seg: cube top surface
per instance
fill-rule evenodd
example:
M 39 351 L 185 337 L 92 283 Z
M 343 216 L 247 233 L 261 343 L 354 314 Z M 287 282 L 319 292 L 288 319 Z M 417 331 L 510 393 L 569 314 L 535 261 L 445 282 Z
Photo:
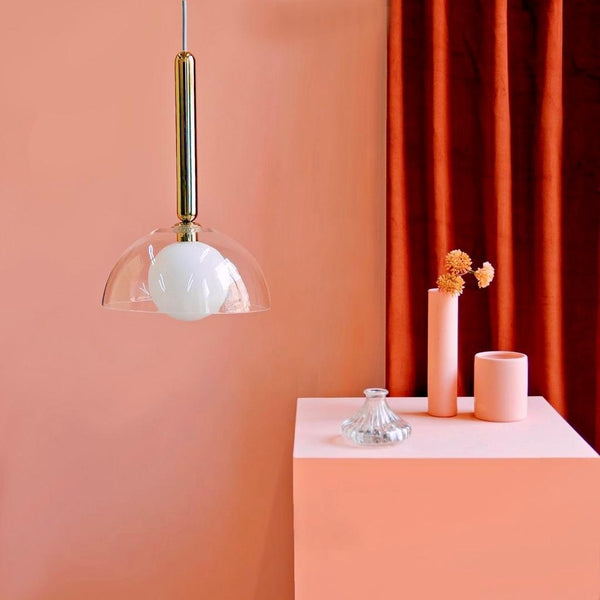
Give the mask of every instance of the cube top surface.
M 404 458 L 423 459 L 463 458 L 467 459 L 562 458 L 599 458 L 597 454 L 554 409 L 543 397 L 529 397 L 528 418 L 522 421 L 509 423 L 497 423 L 478 420 L 473 415 L 473 397 L 458 398 L 458 416 L 449 418 L 438 418 L 427 415 L 427 397 L 388 398 L 391 409 L 411 423 L 412 433 L 408 440 L 392 446 L 362 447 L 352 445 L 341 437 L 340 428 L 342 422 L 356 412 L 365 398 L 298 398 L 294 451 L 294 459 L 400 459 Z

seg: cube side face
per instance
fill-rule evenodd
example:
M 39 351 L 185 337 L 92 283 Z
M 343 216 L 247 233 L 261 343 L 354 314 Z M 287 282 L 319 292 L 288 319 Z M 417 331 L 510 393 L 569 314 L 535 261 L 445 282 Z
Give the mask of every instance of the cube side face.
M 294 459 L 295 600 L 331 599 L 358 600 L 386 593 L 425 599 L 495 600 L 544 598 L 554 600 L 597 598 L 600 588 L 600 459 L 462 459 L 350 460 Z

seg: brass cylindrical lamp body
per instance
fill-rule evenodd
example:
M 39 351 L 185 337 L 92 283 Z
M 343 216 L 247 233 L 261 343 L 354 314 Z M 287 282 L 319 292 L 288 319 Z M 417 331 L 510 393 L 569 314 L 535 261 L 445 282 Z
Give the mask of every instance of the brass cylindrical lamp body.
M 176 114 L 177 173 L 177 206 L 178 218 L 183 222 L 193 222 L 197 215 L 197 175 L 196 142 L 195 93 L 195 64 L 193 55 L 183 50 L 175 56 Z

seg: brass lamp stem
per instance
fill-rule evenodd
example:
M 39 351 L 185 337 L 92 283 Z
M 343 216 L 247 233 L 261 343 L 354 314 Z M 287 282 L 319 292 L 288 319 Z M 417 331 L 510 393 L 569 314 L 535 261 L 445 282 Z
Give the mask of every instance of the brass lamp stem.
M 195 97 L 195 63 L 193 55 L 185 51 L 177 53 L 175 60 L 176 114 L 177 175 L 177 208 L 178 218 L 185 223 L 194 221 L 197 215 L 197 173 L 196 140 Z

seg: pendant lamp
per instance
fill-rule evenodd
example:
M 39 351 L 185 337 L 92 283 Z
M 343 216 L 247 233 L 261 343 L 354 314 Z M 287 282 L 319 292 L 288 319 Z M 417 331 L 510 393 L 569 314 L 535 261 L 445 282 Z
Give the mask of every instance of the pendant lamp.
M 250 253 L 237 242 L 221 233 L 196 223 L 197 211 L 197 181 L 195 95 L 195 59 L 187 50 L 187 3 L 183 0 L 183 49 L 175 57 L 177 188 L 177 213 L 179 221 L 171 227 L 161 228 L 138 240 L 123 253 L 108 277 L 102 300 L 102 307 L 120 310 L 163 313 L 173 318 L 186 321 L 199 320 L 214 314 L 233 314 L 268 310 L 270 306 L 269 292 L 259 265 Z

